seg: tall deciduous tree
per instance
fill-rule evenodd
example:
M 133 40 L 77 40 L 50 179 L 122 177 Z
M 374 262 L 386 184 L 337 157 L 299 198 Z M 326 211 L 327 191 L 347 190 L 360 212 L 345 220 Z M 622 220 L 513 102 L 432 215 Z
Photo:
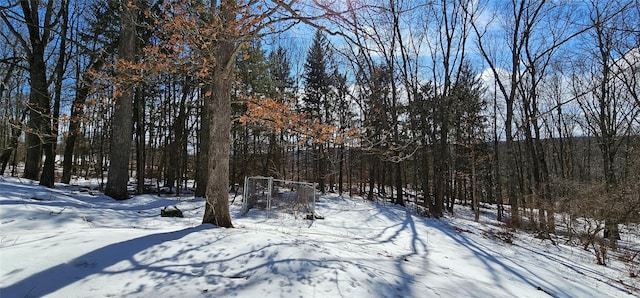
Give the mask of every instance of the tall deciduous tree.
M 207 198 L 203 223 L 210 223 L 223 227 L 232 227 L 228 204 L 229 165 L 231 114 L 231 93 L 234 80 L 235 58 L 241 48 L 249 42 L 261 36 L 271 24 L 288 18 L 278 14 L 283 5 L 291 6 L 295 1 L 286 2 L 278 1 L 269 2 L 259 1 L 240 2 L 232 0 L 211 1 L 207 6 L 200 2 L 195 3 L 178 1 L 169 5 L 164 5 L 164 9 L 171 14 L 171 18 L 162 20 L 166 34 L 160 39 L 167 47 L 160 51 L 149 50 L 146 54 L 152 54 L 149 59 L 158 61 L 156 69 L 163 68 L 167 71 L 176 71 L 168 66 L 167 60 L 176 59 L 189 62 L 186 70 L 198 77 L 202 91 L 203 104 L 199 142 L 199 162 L 202 166 L 198 168 L 198 188 L 195 195 L 203 195 Z
M 607 3 L 593 2 L 590 15 L 592 26 L 585 39 L 589 55 L 583 59 L 581 65 L 585 67 L 579 71 L 585 74 L 575 76 L 576 79 L 583 77 L 575 86 L 582 110 L 586 116 L 588 130 L 596 137 L 601 156 L 602 180 L 605 186 L 607 197 L 613 197 L 620 184 L 622 176 L 617 161 L 620 150 L 632 132 L 634 123 L 638 118 L 640 110 L 636 102 L 638 91 L 631 88 L 624 74 L 630 72 L 634 72 L 633 67 L 638 68 L 637 45 L 628 46 L 633 37 L 623 30 L 628 8 L 632 6 L 634 2 L 630 1 L 612 1 Z M 622 211 L 626 203 L 618 199 L 611 200 L 604 197 L 601 212 L 606 224 L 604 233 L 613 245 L 619 238 L 618 224 L 623 220 Z
M 512 0 L 511 2 L 498 4 L 497 9 L 503 10 L 506 23 L 504 30 L 504 37 L 490 36 L 492 38 L 504 38 L 508 48 L 504 56 L 507 60 L 504 65 L 497 65 L 497 56 L 501 54 L 490 51 L 490 43 L 487 34 L 487 28 L 482 28 L 476 20 L 471 24 L 477 38 L 477 43 L 481 54 L 492 73 L 500 94 L 505 103 L 506 109 L 505 121 L 504 121 L 506 145 L 507 177 L 507 194 L 511 211 L 511 225 L 520 226 L 520 205 L 522 198 L 521 185 L 518 180 L 519 174 L 517 170 L 517 150 L 515 140 L 514 120 L 518 88 L 522 82 L 522 74 L 520 68 L 520 64 L 523 59 L 530 34 L 542 16 L 540 12 L 548 4 L 544 1 Z M 507 72 L 506 76 L 501 73 L 504 68 Z
M 522 104 L 522 128 L 525 138 L 525 146 L 528 159 L 531 186 L 525 192 L 527 196 L 534 199 L 538 214 L 537 225 L 533 228 L 537 229 L 541 238 L 549 239 L 549 233 L 555 231 L 554 210 L 554 200 L 551 196 L 549 163 L 542 141 L 544 136 L 541 130 L 542 116 L 542 99 L 541 86 L 550 69 L 550 65 L 555 59 L 560 47 L 582 31 L 575 30 L 572 5 L 563 6 L 547 5 L 545 6 L 534 6 L 535 10 L 526 11 L 526 15 L 530 16 L 534 24 L 527 25 L 522 37 L 523 47 L 521 62 L 525 67 L 519 84 L 515 87 Z
M 92 89 L 99 73 L 110 55 L 115 55 L 117 51 L 118 29 L 120 25 L 120 13 L 115 1 L 104 0 L 97 2 L 93 2 L 89 7 L 94 13 L 75 23 L 73 30 L 76 37 L 74 41 L 82 44 L 75 56 L 76 72 L 75 76 L 76 84 L 75 94 L 70 109 L 69 125 L 66 139 L 64 141 L 64 149 L 62 165 L 63 169 L 61 182 L 70 183 L 73 170 L 75 153 L 78 140 L 82 138 L 81 130 L 82 124 L 86 119 L 85 115 L 86 101 L 92 94 Z M 87 28 L 82 27 L 82 23 L 86 23 Z
M 434 89 L 436 104 L 434 108 L 434 131 L 438 131 L 434 136 L 435 148 L 433 157 L 434 169 L 434 208 L 431 213 L 436 217 L 440 217 L 445 206 L 452 212 L 454 187 L 450 178 L 452 174 L 453 158 L 451 150 L 450 135 L 453 129 L 455 114 L 454 106 L 455 98 L 453 87 L 461 76 L 467 59 L 466 54 L 466 43 L 473 11 L 467 8 L 474 7 L 470 0 L 445 1 L 440 5 L 436 5 L 432 7 L 431 15 L 434 23 L 426 23 L 434 31 L 436 38 L 430 45 L 433 66 L 432 70 L 434 78 L 439 78 L 438 87 Z
M 136 62 L 137 19 L 138 15 L 138 8 L 135 0 L 130 1 L 126 1 L 121 4 L 121 21 L 120 36 L 118 48 L 119 57 L 116 66 L 118 70 L 120 79 L 118 88 L 117 88 L 113 107 L 112 132 L 110 142 L 110 160 L 107 184 L 105 190 L 105 194 L 112 197 L 117 200 L 129 199 L 127 187 L 129 176 L 128 172 L 132 142 L 132 132 L 133 116 L 132 112 L 134 91 L 134 84 L 125 77 L 133 75 L 131 66 Z
M 486 119 L 483 114 L 486 107 L 486 102 L 481 98 L 484 91 L 483 84 L 472 70 L 471 66 L 466 62 L 452 87 L 451 93 L 452 99 L 451 103 L 452 117 L 452 137 L 456 150 L 454 150 L 457 160 L 454 165 L 456 184 L 461 185 L 470 184 L 470 194 L 475 217 L 475 221 L 479 221 L 479 201 L 478 180 L 479 173 L 478 169 L 479 160 L 483 158 L 483 144 L 485 143 L 486 123 Z M 462 193 L 458 192 L 458 199 L 461 199 L 468 194 L 464 192 Z
M 51 97 L 48 89 L 47 66 L 46 62 L 47 48 L 54 34 L 53 30 L 57 20 L 55 1 L 33 1 L 21 0 L 18 4 L 21 10 L 21 19 L 15 15 L 13 10 L 8 9 L 0 13 L 5 24 L 16 37 L 25 54 L 28 61 L 29 83 L 30 89 L 28 106 L 29 110 L 25 142 L 26 142 L 26 155 L 24 177 L 35 180 L 40 179 L 40 173 L 43 150 L 43 145 L 51 143 Z M 26 27 L 28 35 L 26 40 L 20 29 L 13 21 L 21 22 Z M 15 3 L 7 7 L 15 7 Z M 46 185 L 52 187 L 52 182 Z M 52 172 L 47 174 L 53 176 Z
M 58 54 L 54 72 L 55 80 L 54 88 L 53 109 L 51 121 L 51 131 L 47 135 L 43 146 L 45 158 L 42 174 L 40 178 L 40 184 L 49 187 L 53 187 L 55 182 L 55 165 L 57 142 L 62 95 L 62 91 L 64 76 L 66 71 L 68 58 L 68 51 L 67 46 L 69 23 L 69 1 L 63 0 L 60 3 L 60 7 L 58 15 L 60 26 L 59 32 L 60 38 Z
M 17 48 L 9 49 L 10 43 L 7 42 L 5 47 L 0 50 L 3 56 L 6 57 L 3 62 L 9 65 L 0 65 L 0 74 L 2 74 L 0 82 L 0 107 L 2 120 L 0 123 L 0 145 L 3 149 L 0 154 L 0 175 L 3 175 L 10 161 L 12 155 L 15 156 L 19 142 L 19 138 L 22 133 L 22 124 L 26 118 L 28 112 L 21 100 L 13 90 L 20 90 L 19 86 L 16 82 L 22 81 L 23 77 L 22 72 L 18 66 L 20 60 L 16 57 Z
M 211 92 L 205 95 L 204 111 L 210 119 L 209 136 L 209 143 L 203 145 L 208 146 L 208 156 L 207 160 L 208 172 L 206 191 L 206 205 L 202 223 L 210 223 L 222 227 L 233 227 L 229 211 L 228 198 L 229 170 L 231 111 L 231 92 L 233 81 L 234 57 L 237 52 L 236 44 L 239 30 L 237 21 L 238 5 L 235 0 L 221 1 L 219 6 L 214 8 L 220 23 L 228 26 L 226 30 L 221 26 L 220 37 L 214 53 L 216 62 L 211 74 Z

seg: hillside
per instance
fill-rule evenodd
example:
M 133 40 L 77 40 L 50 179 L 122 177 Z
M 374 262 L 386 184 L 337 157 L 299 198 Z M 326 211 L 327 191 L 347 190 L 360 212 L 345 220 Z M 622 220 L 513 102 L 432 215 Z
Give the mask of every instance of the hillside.
M 461 207 L 456 214 L 441 220 L 422 218 L 405 209 L 396 206 L 328 195 L 319 199 L 315 209 L 326 219 L 310 221 L 283 214 L 269 220 L 260 211 L 252 211 L 246 216 L 240 216 L 240 200 L 236 199 L 231 207 L 235 229 L 222 229 L 200 224 L 204 203 L 200 198 L 142 195 L 123 202 L 115 201 L 86 186 L 57 185 L 55 189 L 44 188 L 28 180 L 0 176 L 0 297 L 9 297 L 363 297 L 632 297 L 640 294 L 638 277 L 629 277 L 629 266 L 612 257 L 606 267 L 596 265 L 592 254 L 558 239 L 557 244 L 537 239 L 527 233 L 510 231 L 494 221 L 490 210 L 486 210 L 479 223 L 474 223 L 472 214 Z M 163 218 L 158 215 L 162 207 L 175 205 L 184 212 L 185 218 Z M 623 243 L 640 244 L 638 227 L 630 227 L 623 236 Z

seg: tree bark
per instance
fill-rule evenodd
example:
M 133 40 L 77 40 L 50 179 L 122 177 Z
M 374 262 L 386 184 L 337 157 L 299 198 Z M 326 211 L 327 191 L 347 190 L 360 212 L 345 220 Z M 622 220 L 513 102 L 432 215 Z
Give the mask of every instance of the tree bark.
M 61 37 L 57 63 L 55 69 L 55 92 L 52 118 L 50 122 L 53 126 L 49 130 L 45 139 L 45 143 L 43 147 L 45 155 L 45 159 L 42 174 L 40 178 L 40 185 L 48 187 L 54 187 L 55 181 L 55 159 L 56 153 L 58 132 L 62 91 L 62 82 L 64 78 L 64 73 L 66 68 L 67 58 L 66 48 L 68 21 L 69 2 L 63 0 L 61 3 L 60 13 L 61 21 L 60 35 Z
M 205 94 L 205 111 L 210 117 L 210 124 L 207 165 L 208 174 L 206 188 L 206 200 L 205 211 L 202 224 L 209 223 L 221 227 L 233 227 L 229 211 L 229 194 L 228 190 L 229 176 L 230 135 L 231 125 L 231 91 L 236 48 L 233 39 L 233 32 L 224 32 L 215 53 L 217 63 L 212 75 L 213 81 L 211 85 L 212 90 L 209 94 Z M 219 16 L 223 24 L 230 24 L 232 28 L 236 15 L 236 1 L 221 1 L 219 9 Z
M 128 171 L 130 159 L 130 152 L 132 144 L 132 135 L 133 115 L 132 111 L 134 91 L 134 87 L 132 82 L 123 81 L 118 89 L 114 105 L 112 124 L 112 130 L 110 144 L 110 162 L 108 174 L 108 178 L 105 190 L 105 194 L 117 200 L 122 200 L 130 198 L 127 189 L 129 175 Z M 134 62 L 135 58 L 136 36 L 136 23 L 137 9 L 134 2 L 130 0 L 129 5 L 122 5 L 122 19 L 121 32 L 119 44 L 119 53 L 121 61 L 130 62 Z
M 339 163 L 338 168 L 339 166 L 338 185 L 338 192 L 341 197 L 343 193 L 343 186 L 344 158 L 345 158 L 344 151 L 344 144 L 341 144 L 339 149 L 338 160 L 339 158 Z
M 44 62 L 34 61 L 34 66 L 30 66 L 31 90 L 29 98 L 29 119 L 27 124 L 26 143 L 26 156 L 24 177 L 28 179 L 39 180 L 39 175 L 42 156 L 42 134 L 48 121 L 48 108 L 43 107 L 44 103 L 49 104 L 48 95 L 40 95 L 43 93 L 48 93 L 46 86 L 46 78 L 44 78 L 44 73 L 40 70 L 45 68 Z M 47 97 L 45 100 L 41 97 Z
M 9 120 L 9 124 L 13 124 L 15 127 L 11 130 L 12 132 L 11 136 L 9 140 L 8 147 L 4 149 L 0 155 L 0 175 L 3 175 L 6 169 L 12 154 L 17 148 L 20 135 L 22 134 L 22 124 L 25 118 L 28 111 L 27 109 L 24 109 L 19 120 L 15 121 Z M 8 86 L 9 81 L 13 74 L 15 69 L 16 64 L 10 64 L 5 76 L 0 84 L 0 100 L 4 94 L 5 86 Z
M 144 193 L 144 183 L 146 174 L 145 171 L 146 167 L 145 124 L 145 110 L 144 95 L 142 91 L 138 90 L 135 95 L 133 108 L 133 116 L 135 119 L 135 140 L 136 162 L 136 193 L 140 194 Z
M 90 91 L 90 86 L 93 84 L 95 77 L 89 73 L 84 73 L 82 79 L 78 76 L 76 77 L 81 83 L 80 87 L 76 90 L 76 94 L 73 102 L 72 103 L 68 135 L 65 142 L 65 148 L 63 158 L 63 172 L 61 180 L 62 183 L 68 183 L 70 182 L 73 165 L 73 159 L 76 141 L 80 133 L 80 129 L 84 113 L 84 109 L 85 103 Z M 89 70 L 96 70 L 102 67 L 103 63 L 102 61 L 96 61 L 90 65 Z
M 196 184 L 195 197 L 206 197 L 206 191 L 209 172 L 208 160 L 210 143 L 211 115 L 214 113 L 212 104 L 208 102 L 211 95 L 211 86 L 204 86 L 202 89 L 203 102 L 201 111 L 200 126 L 198 134 L 199 141 L 196 174 Z
M 229 71 L 217 72 L 216 79 L 212 85 L 213 89 L 212 96 L 206 99 L 205 104 L 216 108 L 213 109 L 204 109 L 208 111 L 212 110 L 211 116 L 211 128 L 209 132 L 208 155 L 207 161 L 208 167 L 208 174 L 206 188 L 206 202 L 205 213 L 203 219 L 203 223 L 210 223 L 220 227 L 233 227 L 229 211 L 228 200 L 229 164 L 230 142 L 230 131 L 231 111 L 230 100 L 231 80 Z
M 22 133 L 21 124 L 24 120 L 28 111 L 25 109 L 22 113 L 20 120 L 15 121 L 14 125 L 17 126 L 13 130 L 11 137 L 9 141 L 9 146 L 3 150 L 0 156 L 0 175 L 3 175 L 8 165 L 11 156 L 13 152 L 17 150 L 19 138 Z M 10 121 L 11 124 L 13 121 Z
M 47 133 L 51 131 L 50 116 L 50 104 L 51 100 L 47 85 L 45 54 L 45 48 L 50 36 L 52 9 L 52 2 L 47 3 L 44 23 L 41 34 L 40 16 L 37 3 L 22 0 L 20 3 L 28 30 L 31 47 L 28 52 L 30 84 L 29 103 L 29 117 L 25 139 L 26 145 L 26 155 L 24 177 L 28 179 L 39 180 L 40 169 L 42 157 L 42 146 Z

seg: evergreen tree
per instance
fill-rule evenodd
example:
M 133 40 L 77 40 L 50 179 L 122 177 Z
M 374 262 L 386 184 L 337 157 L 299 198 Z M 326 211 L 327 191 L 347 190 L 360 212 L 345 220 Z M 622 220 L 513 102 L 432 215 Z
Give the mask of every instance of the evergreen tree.
M 269 56 L 269 71 L 272 84 L 275 90 L 274 91 L 276 96 L 272 95 L 272 96 L 277 97 L 283 97 L 287 95 L 291 90 L 294 84 L 293 78 L 291 76 L 291 67 L 289 59 L 286 51 L 283 47 L 279 46 L 276 50 L 271 52 Z
M 329 53 L 327 37 L 319 30 L 315 33 L 311 47 L 308 52 L 304 68 L 305 95 L 303 100 L 305 104 L 305 111 L 309 112 L 311 117 L 317 117 L 321 116 L 321 111 L 323 103 L 329 90 L 330 79 L 327 72 L 328 64 L 327 57 Z
M 330 108 L 328 95 L 331 88 L 331 80 L 327 70 L 328 66 L 328 62 L 327 58 L 330 54 L 328 41 L 322 32 L 318 30 L 315 34 L 311 47 L 309 50 L 304 68 L 305 95 L 303 99 L 304 103 L 304 112 L 308 113 L 308 118 L 314 121 L 317 119 L 324 124 L 329 123 Z M 314 142 L 313 155 L 313 166 L 314 180 L 319 183 L 320 191 L 325 192 L 325 180 L 327 163 L 326 154 L 326 144 Z
M 291 67 L 287 53 L 283 47 L 279 46 L 277 49 L 271 52 L 268 58 L 269 68 L 268 66 L 269 78 L 272 87 L 270 91 L 270 96 L 278 102 L 283 103 L 293 96 L 293 92 L 294 82 L 291 76 Z M 271 171 L 283 178 L 287 178 L 287 170 L 285 156 L 287 156 L 287 148 L 293 148 L 290 146 L 285 146 L 285 143 L 289 141 L 290 136 L 286 131 L 281 131 L 279 135 L 275 132 L 272 132 L 269 137 L 270 141 L 269 151 Z
M 236 82 L 232 96 L 232 112 L 235 118 L 239 118 L 247 112 L 247 101 L 253 101 L 258 98 L 271 96 L 275 87 L 269 75 L 269 69 L 270 65 L 262 48 L 260 42 L 256 41 L 239 51 L 236 60 Z M 270 148 L 272 144 L 264 142 L 264 136 L 268 133 L 262 126 L 251 124 L 244 125 L 236 120 L 232 125 L 232 158 L 230 162 L 231 170 L 231 179 L 234 183 L 241 183 L 245 175 L 256 175 L 269 176 L 269 154 L 263 154 L 269 150 L 264 147 Z

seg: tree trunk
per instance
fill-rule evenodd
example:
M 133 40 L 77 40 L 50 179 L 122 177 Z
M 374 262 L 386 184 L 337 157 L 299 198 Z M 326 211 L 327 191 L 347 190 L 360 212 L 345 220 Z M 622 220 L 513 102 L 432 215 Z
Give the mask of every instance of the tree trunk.
M 110 160 L 107 184 L 105 190 L 105 194 L 117 200 L 129 199 L 127 188 L 129 177 L 128 171 L 130 159 L 130 152 L 132 144 L 132 132 L 133 116 L 132 111 L 134 91 L 134 85 L 130 82 L 121 82 L 118 94 L 115 100 L 112 121 L 112 131 L 110 143 Z M 134 62 L 135 58 L 136 36 L 136 26 L 137 8 L 135 8 L 135 1 L 130 1 L 128 5 L 122 5 L 122 21 L 119 48 L 120 59 L 127 62 Z
M 429 163 L 429 152 L 428 145 L 424 144 L 423 152 L 422 157 L 423 163 L 422 167 L 423 171 L 422 176 L 422 185 L 424 201 L 424 207 L 428 208 L 429 212 L 433 212 L 434 204 L 431 195 L 431 187 L 429 182 L 430 180 L 430 172 L 429 170 L 431 165 Z
M 22 113 L 20 120 L 16 121 L 15 126 L 16 126 L 13 130 L 13 132 L 9 141 L 9 146 L 3 150 L 0 156 L 0 175 L 3 175 L 6 169 L 10 159 L 12 153 L 16 151 L 18 147 L 19 138 L 22 133 L 21 124 L 24 120 L 26 116 L 28 110 L 25 109 Z M 1 96 L 1 91 L 0 94 Z
M 24 177 L 28 179 L 38 180 L 39 178 L 42 156 L 42 148 L 43 140 L 47 137 L 46 133 L 50 132 L 50 103 L 51 101 L 47 85 L 45 57 L 45 48 L 48 37 L 40 37 L 39 21 L 37 17 L 38 11 L 38 7 L 30 7 L 26 1 L 21 1 L 21 3 L 29 31 L 29 38 L 31 42 L 31 55 L 28 56 L 29 62 L 30 87 L 29 100 L 29 119 L 27 125 L 28 127 L 25 140 L 26 144 L 26 155 Z
M 12 153 L 17 148 L 18 140 L 22 130 L 21 131 L 20 125 L 12 129 L 8 129 L 11 133 L 8 144 L 7 148 L 3 149 L 0 155 L 0 175 L 3 175 L 5 170 L 7 166 Z M 12 77 L 16 64 L 10 64 L 2 81 L 0 84 L 0 100 L 3 100 L 3 95 L 5 88 L 8 84 L 9 81 Z M 11 120 L 6 119 L 10 126 L 14 125 Z M 24 117 L 19 121 L 22 122 Z
M 144 193 L 145 170 L 146 166 L 145 141 L 145 106 L 143 98 L 144 96 L 141 90 L 138 90 L 135 95 L 133 111 L 133 117 L 135 117 L 135 139 L 136 161 L 136 193 L 140 194 Z
M 446 118 L 448 114 L 446 104 L 443 104 L 439 111 L 439 115 L 435 115 L 440 119 L 440 126 L 439 139 L 436 148 L 437 152 L 434 156 L 434 190 L 435 200 L 434 207 L 431 212 L 434 217 L 439 218 L 443 215 L 445 204 L 447 181 L 449 175 L 447 162 L 448 158 L 448 145 L 447 141 L 448 135 L 448 124 Z
M 221 227 L 233 227 L 229 210 L 229 194 L 228 190 L 229 178 L 229 165 L 231 118 L 231 92 L 233 75 L 235 46 L 233 42 L 233 33 L 228 33 L 226 37 L 221 40 L 215 53 L 217 64 L 212 74 L 213 81 L 211 85 L 212 89 L 210 94 L 205 94 L 205 112 L 209 113 L 211 123 L 209 134 L 210 139 L 208 145 L 208 173 L 206 189 L 206 199 L 205 212 L 203 218 L 203 224 L 208 223 Z M 219 17 L 224 24 L 230 23 L 230 29 L 234 26 L 236 8 L 236 1 L 222 1 L 219 8 Z
M 211 128 L 209 132 L 208 156 L 207 163 L 209 172 L 206 187 L 206 203 L 203 223 L 209 223 L 221 227 L 233 227 L 229 211 L 228 200 L 230 137 L 231 109 L 230 94 L 232 81 L 230 72 L 223 69 L 215 74 L 215 80 L 212 85 L 213 89 L 212 96 L 206 99 L 205 104 L 214 107 L 211 117 Z M 220 49 L 224 52 L 225 47 Z M 212 110 L 208 108 L 204 110 Z
M 477 193 L 476 177 L 475 152 L 475 146 L 476 145 L 472 144 L 471 152 L 471 156 L 470 160 L 471 164 L 471 194 L 474 213 L 474 220 L 475 222 L 479 222 L 480 211 L 479 210 L 479 199 Z
M 199 138 L 198 155 L 198 161 L 196 171 L 196 184 L 195 197 L 206 197 L 206 191 L 209 172 L 208 160 L 210 143 L 211 120 L 211 116 L 214 112 L 214 108 L 212 104 L 208 102 L 212 91 L 210 86 L 204 86 L 202 90 L 203 102 L 201 111 L 200 128 L 198 134 Z
M 67 184 L 70 182 L 73 164 L 73 159 L 76 141 L 80 133 L 80 129 L 84 113 L 84 108 L 86 99 L 88 96 L 90 91 L 90 87 L 93 83 L 95 79 L 93 75 L 90 75 L 91 71 L 84 74 L 81 80 L 79 75 L 75 77 L 83 84 L 77 89 L 75 97 L 71 107 L 71 111 L 68 135 L 66 140 L 63 161 L 63 170 L 61 182 Z M 100 60 L 93 63 L 89 68 L 90 70 L 96 70 L 101 68 L 104 63 Z
M 374 155 L 370 155 L 370 164 L 368 184 L 369 184 L 369 188 L 367 196 L 367 199 L 371 201 L 374 199 L 374 191 L 376 174 L 377 164 L 377 157 Z
M 495 189 L 495 195 L 497 203 L 497 220 L 502 223 L 503 220 L 503 209 L 504 211 L 503 203 L 502 180 L 500 158 L 499 138 L 497 121 L 494 121 L 493 127 L 494 149 L 494 165 L 493 173 Z M 498 103 L 497 94 L 497 84 L 498 83 L 494 82 L 493 115 L 494 119 L 498 119 L 497 107 Z
M 39 184 L 50 188 L 54 188 L 55 178 L 55 151 L 56 135 L 51 128 L 49 123 L 49 127 L 45 129 L 43 139 L 44 140 L 42 148 L 43 148 L 45 159 Z
M 340 145 L 338 156 L 339 162 L 338 168 L 339 166 L 338 185 L 338 192 L 340 196 L 342 196 L 343 190 L 343 178 L 344 158 L 344 143 Z
M 329 184 L 329 192 L 334 193 L 335 193 L 335 180 L 334 182 L 335 176 L 335 163 L 337 156 L 337 148 L 334 146 L 329 146 L 329 143 L 326 144 L 328 158 L 325 159 L 329 166 L 328 172 Z
M 183 176 L 186 166 L 186 140 L 185 131 L 187 130 L 186 125 L 187 114 L 186 101 L 191 92 L 190 86 L 188 81 L 185 81 L 185 85 L 183 87 L 183 92 L 179 109 L 178 116 L 174 125 L 175 137 L 175 151 L 173 154 L 175 161 L 174 167 L 176 170 L 176 195 L 179 195 Z
M 54 100 L 52 121 L 49 121 L 50 125 L 54 125 L 50 129 L 45 139 L 45 143 L 43 147 L 45 154 L 45 160 L 42 174 L 40 178 L 40 185 L 48 187 L 54 187 L 55 181 L 55 161 L 57 144 L 58 126 L 60 111 L 62 87 L 62 83 L 66 66 L 66 49 L 68 22 L 68 11 L 69 5 L 68 1 L 61 1 L 61 14 L 62 22 L 60 32 L 61 38 L 58 56 L 58 59 L 55 70 L 56 77 L 55 80 L 55 96 Z
M 9 131 L 13 131 L 12 132 L 7 148 L 3 149 L 2 153 L 0 155 L 0 175 L 4 175 L 4 173 L 9 163 L 10 158 L 13 152 L 17 150 L 19 138 L 22 133 L 22 124 L 27 115 L 28 109 L 24 109 L 21 115 L 20 119 L 14 122 L 9 120 L 9 124 L 15 126 Z M 16 64 L 10 64 L 5 76 L 0 84 L 0 98 L 1 100 L 5 89 L 8 84 L 15 70 Z
M 317 172 L 315 182 L 316 180 L 319 184 L 318 183 L 321 194 L 326 192 L 326 185 L 325 181 L 326 171 L 326 164 L 325 160 L 326 150 L 323 143 L 317 144 L 317 154 L 314 158 L 315 163 L 318 165 L 316 166 Z
M 401 162 L 397 162 L 396 165 L 396 174 L 395 185 L 396 183 L 397 194 L 395 200 L 395 204 L 402 206 L 405 206 L 403 195 L 402 164 Z

